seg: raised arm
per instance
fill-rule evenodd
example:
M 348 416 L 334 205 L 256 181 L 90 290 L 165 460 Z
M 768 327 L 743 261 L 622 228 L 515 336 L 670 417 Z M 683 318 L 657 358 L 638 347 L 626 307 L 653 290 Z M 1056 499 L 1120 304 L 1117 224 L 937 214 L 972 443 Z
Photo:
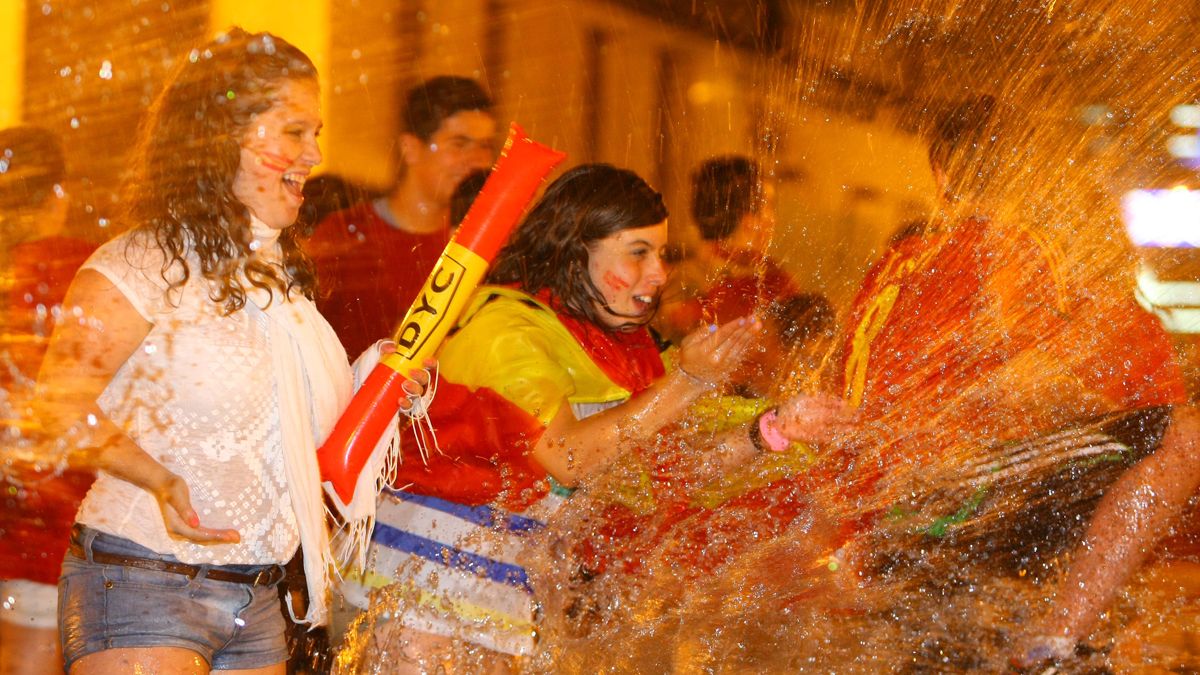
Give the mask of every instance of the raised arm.
M 576 420 L 569 406 L 561 407 L 534 448 L 533 455 L 542 467 L 562 484 L 572 486 L 603 468 L 635 443 L 651 437 L 665 426 L 680 419 L 696 398 L 723 382 L 742 357 L 761 327 L 757 319 L 748 317 L 712 330 L 703 328 L 685 339 L 680 348 L 677 368 L 630 401 L 582 420 Z
M 1160 448 L 1127 471 L 1103 497 L 1093 516 L 1082 544 L 1071 563 L 1066 579 L 1058 589 L 1052 611 L 1035 635 L 1028 640 L 1021 658 L 1031 664 L 1043 659 L 1070 656 L 1076 642 L 1087 637 L 1102 612 L 1166 531 L 1172 519 L 1180 513 L 1200 485 L 1200 411 L 1188 406 L 1176 409 Z
M 80 270 L 68 291 L 64 303 L 66 317 L 55 330 L 39 375 L 38 414 L 47 438 L 73 438 L 69 459 L 73 464 L 100 470 L 139 486 L 154 495 L 159 504 L 169 533 L 200 543 L 226 543 L 239 541 L 237 531 L 202 527 L 191 505 L 188 488 L 180 477 L 171 472 L 132 441 L 97 405 L 97 400 L 119 369 L 140 346 L 151 329 L 151 324 L 141 316 L 115 285 L 103 275 L 91 269 Z

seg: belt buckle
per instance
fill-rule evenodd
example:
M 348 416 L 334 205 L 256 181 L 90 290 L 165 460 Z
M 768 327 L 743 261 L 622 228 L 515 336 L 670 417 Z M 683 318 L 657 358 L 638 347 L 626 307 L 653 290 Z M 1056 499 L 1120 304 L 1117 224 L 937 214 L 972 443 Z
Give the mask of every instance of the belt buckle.
M 254 586 L 266 586 L 275 583 L 281 576 L 279 573 L 281 568 L 277 565 L 272 565 L 261 570 L 257 573 L 251 585 Z

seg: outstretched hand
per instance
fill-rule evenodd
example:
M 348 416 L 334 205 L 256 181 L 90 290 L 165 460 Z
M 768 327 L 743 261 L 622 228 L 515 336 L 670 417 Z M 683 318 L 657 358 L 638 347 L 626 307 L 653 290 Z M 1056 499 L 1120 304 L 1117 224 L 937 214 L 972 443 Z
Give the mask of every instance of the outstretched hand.
M 724 381 L 745 356 L 748 349 L 762 330 L 762 321 L 752 314 L 719 326 L 715 324 L 703 326 L 689 334 L 681 343 L 678 356 L 678 367 L 685 375 L 710 385 L 717 385 Z
M 789 440 L 816 443 L 826 443 L 834 437 L 851 429 L 857 421 L 856 412 L 843 399 L 825 394 L 799 394 L 788 399 L 778 406 L 776 418 L 773 425 Z

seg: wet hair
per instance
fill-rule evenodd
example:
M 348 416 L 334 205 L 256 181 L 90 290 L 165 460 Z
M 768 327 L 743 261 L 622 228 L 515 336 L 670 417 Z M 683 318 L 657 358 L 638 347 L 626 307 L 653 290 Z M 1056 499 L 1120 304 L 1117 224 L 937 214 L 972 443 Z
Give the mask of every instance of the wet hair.
M 565 312 L 601 327 L 606 326 L 597 307 L 605 306 L 603 294 L 591 280 L 588 269 L 590 251 L 598 242 L 624 230 L 642 228 L 663 222 L 668 215 L 662 196 L 632 171 L 605 164 L 586 164 L 570 170 L 553 182 L 527 216 L 496 260 L 489 282 L 500 284 L 515 284 L 527 292 L 535 294 L 547 288 L 561 301 Z
M 66 163 L 61 142 L 53 132 L 36 126 L 18 126 L 0 130 L 0 220 L 7 213 L 18 213 L 43 207 L 66 178 Z
M 489 169 L 476 169 L 463 178 L 456 187 L 450 199 L 449 214 L 449 221 L 450 227 L 455 228 L 460 225 L 482 189 L 491 172 Z
M 250 210 L 234 196 L 233 183 L 241 162 L 241 141 L 254 115 L 270 110 L 282 85 L 291 80 L 316 81 L 316 70 L 310 59 L 297 48 L 277 36 L 234 28 L 209 43 L 192 50 L 175 69 L 142 124 L 135 171 L 128 189 L 128 216 L 138 229 L 149 234 L 167 257 L 161 273 L 172 289 L 183 286 L 193 272 L 185 257 L 195 254 L 202 277 L 215 283 L 209 297 L 229 314 L 245 306 L 246 290 L 237 273 L 240 267 L 249 286 L 290 295 L 293 290 L 312 298 L 316 281 L 313 265 L 300 248 L 300 228 L 286 228 L 279 237 L 283 258 L 283 270 L 251 256 Z M 173 264 L 182 267 L 182 275 L 168 275 Z
M 836 314 L 832 305 L 824 295 L 812 293 L 802 293 L 771 303 L 767 308 L 765 313 L 776 329 L 782 343 L 791 346 L 801 346 L 819 338 L 832 336 L 834 332 Z
M 482 111 L 490 114 L 493 102 L 478 82 L 469 78 L 454 76 L 440 76 L 429 79 L 408 91 L 402 119 L 402 130 L 428 142 L 446 119 L 462 111 Z
M 996 99 L 989 95 L 980 95 L 956 105 L 942 116 L 934 128 L 929 141 L 928 156 L 931 167 L 937 167 L 949 171 L 954 164 L 967 154 L 985 153 L 988 145 L 994 144 L 995 138 Z
M 725 240 L 735 232 L 744 216 L 755 213 L 760 209 L 761 186 L 758 167 L 749 157 L 735 155 L 708 159 L 696 169 L 692 177 L 692 196 L 691 211 L 702 238 L 707 241 Z

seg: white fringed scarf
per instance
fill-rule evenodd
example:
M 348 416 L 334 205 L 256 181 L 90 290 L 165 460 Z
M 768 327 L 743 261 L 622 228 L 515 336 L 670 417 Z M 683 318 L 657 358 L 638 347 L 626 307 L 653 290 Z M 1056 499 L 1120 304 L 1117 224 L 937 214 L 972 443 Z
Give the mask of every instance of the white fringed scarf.
M 299 531 L 310 603 L 304 618 L 296 618 L 289 596 L 287 603 L 293 620 L 313 626 L 324 625 L 328 619 L 328 594 L 333 575 L 352 559 L 364 556 L 365 551 L 345 549 L 336 556 L 331 546 L 316 450 L 326 439 L 351 398 L 353 377 L 345 351 L 336 335 L 311 301 L 301 296 L 284 302 L 277 291 L 272 299 L 264 290 L 248 290 L 248 297 L 269 317 L 272 359 L 275 374 L 288 487 Z M 394 434 L 384 438 L 360 477 L 359 488 L 343 514 L 357 518 L 347 526 L 369 535 L 373 523 L 377 489 L 383 466 L 396 463 Z M 253 219 L 252 230 L 261 258 L 278 262 L 278 232 Z M 377 349 L 370 349 L 368 362 L 378 360 Z M 364 550 L 366 539 L 360 536 Z

